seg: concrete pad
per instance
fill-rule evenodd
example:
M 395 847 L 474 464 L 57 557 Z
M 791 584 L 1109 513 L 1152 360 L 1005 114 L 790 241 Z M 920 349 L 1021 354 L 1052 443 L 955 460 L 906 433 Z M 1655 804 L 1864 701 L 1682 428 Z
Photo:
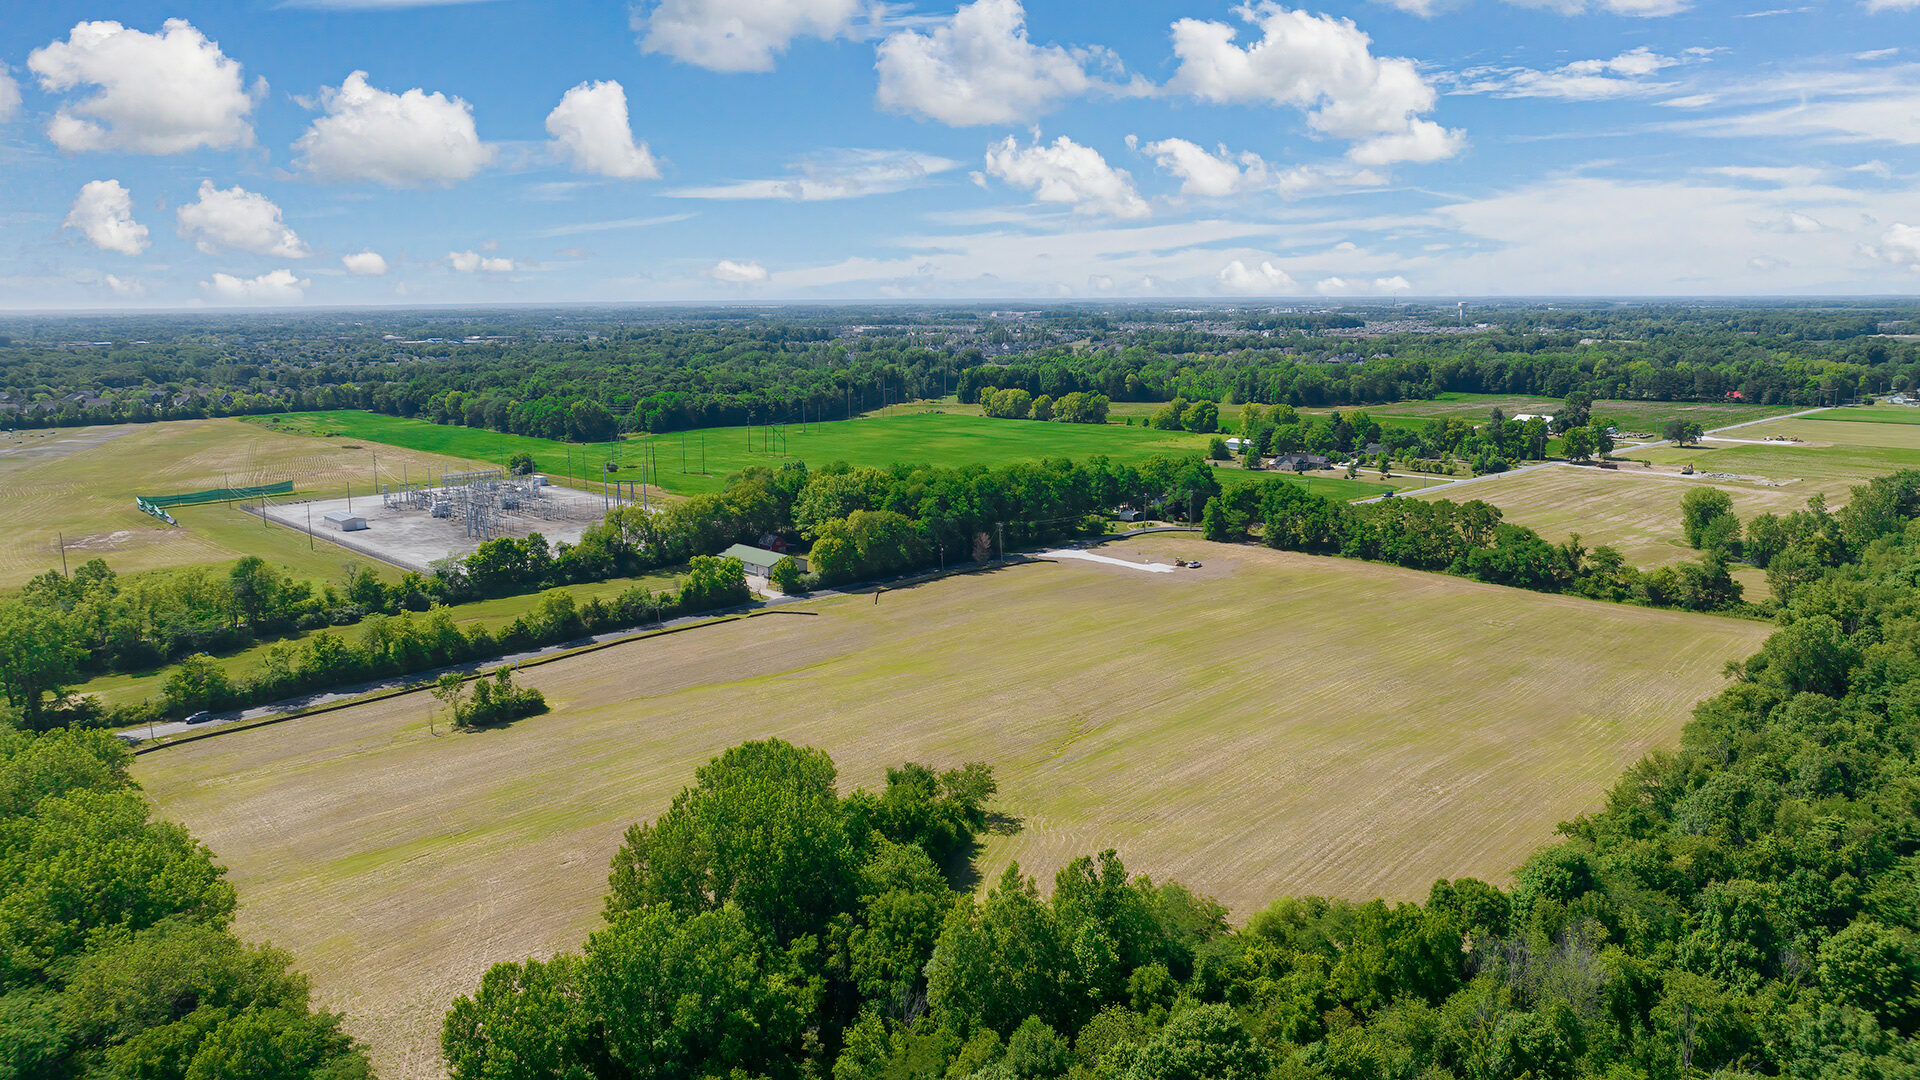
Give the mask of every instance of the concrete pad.
M 304 533 L 310 525 L 313 537 L 407 570 L 425 573 L 440 559 L 472 553 L 485 538 L 468 535 L 464 517 L 433 518 L 428 510 L 387 506 L 381 495 L 275 503 L 265 506 L 264 514 L 269 520 Z M 548 484 L 535 507 L 501 512 L 502 526 L 494 535 L 523 538 L 537 531 L 550 542 L 578 543 L 587 528 L 602 521 L 612 503 L 598 494 Z M 341 533 L 322 520 L 328 512 L 349 511 L 366 519 L 367 529 Z M 245 507 L 251 514 L 263 512 L 257 504 Z

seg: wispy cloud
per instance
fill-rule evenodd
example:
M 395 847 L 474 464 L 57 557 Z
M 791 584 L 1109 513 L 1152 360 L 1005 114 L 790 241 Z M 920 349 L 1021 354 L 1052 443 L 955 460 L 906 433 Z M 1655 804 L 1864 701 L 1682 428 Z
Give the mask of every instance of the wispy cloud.
M 542 238 L 553 238 L 600 232 L 657 226 L 687 220 L 698 215 L 691 212 L 650 217 L 617 219 L 558 226 L 536 231 L 532 235 Z
M 960 163 L 947 158 L 905 150 L 841 149 L 821 153 L 788 165 L 791 176 L 729 181 L 717 184 L 682 188 L 665 193 L 671 197 L 696 199 L 816 201 L 844 199 L 897 192 L 923 184 L 929 177 L 958 168 Z
M 1840 143 L 1879 143 L 1920 146 L 1920 64 L 1898 64 L 1867 68 L 1785 71 L 1715 88 L 1718 104 L 1726 107 L 1720 114 L 1667 123 L 1665 130 L 1694 135 L 1745 138 L 1803 138 Z
M 1608 59 L 1580 60 L 1554 69 L 1542 70 L 1523 67 L 1484 67 L 1465 70 L 1452 77 L 1452 92 L 1511 98 L 1544 98 L 1585 101 L 1649 95 L 1671 90 L 1674 83 L 1652 81 L 1651 77 L 1668 68 L 1704 61 L 1712 51 L 1701 48 L 1688 49 L 1678 56 L 1661 55 L 1643 45 Z
M 392 10 L 425 7 L 448 6 L 467 3 L 492 2 L 492 0 L 285 0 L 277 6 L 285 8 L 301 8 L 335 10 L 363 10 L 367 11 Z

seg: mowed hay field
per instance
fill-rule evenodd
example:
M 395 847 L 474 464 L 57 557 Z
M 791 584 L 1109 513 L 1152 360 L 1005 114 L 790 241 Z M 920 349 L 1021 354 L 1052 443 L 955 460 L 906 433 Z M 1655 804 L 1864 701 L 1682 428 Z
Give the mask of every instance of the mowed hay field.
M 1174 537 L 1141 537 L 1101 549 L 1126 559 L 1202 558 L 1204 569 L 1166 574 L 1067 560 L 960 576 L 880 595 L 853 595 L 633 643 L 524 670 L 555 711 L 492 733 L 431 736 L 426 693 L 161 750 L 138 759 L 134 771 L 163 816 L 183 821 L 228 867 L 242 899 L 239 932 L 292 950 L 328 1007 L 344 1011 L 386 1080 L 439 1075 L 437 1037 L 446 1006 L 496 961 L 577 948 L 598 921 L 609 860 L 629 822 L 653 819 L 711 756 L 743 740 L 776 736 L 831 752 L 845 788 L 880 785 L 888 765 L 991 762 L 1002 787 L 995 808 L 1022 824 L 988 843 L 980 865 L 987 882 L 1012 858 L 1045 883 L 1065 860 L 1113 846 L 1134 871 L 1185 881 L 1247 915 L 1281 894 L 1422 897 L 1435 877 L 1473 875 L 1500 882 L 1563 821 L 1596 806 L 1622 769 L 1656 746 L 1672 744 L 1693 703 L 1721 686 L 1721 665 L 1756 650 L 1765 624 L 1588 602 L 1368 564 Z
M 358 494 L 374 491 L 373 453 L 378 452 L 381 478 L 398 480 L 403 465 L 416 470 L 473 467 L 458 459 L 388 447 L 282 435 L 236 420 L 216 419 L 29 431 L 0 435 L 0 505 L 7 509 L 7 522 L 0 530 L 0 587 L 16 586 L 33 575 L 60 565 L 59 535 L 64 534 L 70 566 L 98 556 L 123 573 L 229 560 L 257 553 L 305 576 L 338 578 L 342 566 L 369 562 L 326 543 L 311 551 L 306 537 L 288 530 L 263 528 L 259 520 L 224 504 L 186 507 L 174 512 L 183 527 L 174 528 L 137 510 L 135 496 L 181 493 L 225 486 L 249 486 L 293 480 L 299 493 L 339 495 L 349 483 Z
M 1823 495 L 1831 509 L 1844 505 L 1851 488 L 1873 477 L 1904 468 L 1920 467 L 1920 425 L 1895 422 L 1859 422 L 1846 419 L 1856 410 L 1833 410 L 1808 416 L 1764 421 L 1729 431 L 1725 439 L 1707 439 L 1700 446 L 1620 449 L 1621 464 L 1612 470 L 1556 465 L 1483 479 L 1466 486 L 1439 489 L 1430 496 L 1458 501 L 1481 500 L 1501 508 L 1505 520 L 1534 529 L 1553 542 L 1579 532 L 1585 546 L 1612 545 L 1633 564 L 1647 569 L 1696 556 L 1683 537 L 1679 506 L 1686 492 L 1703 483 L 1726 492 L 1743 522 L 1762 513 L 1784 514 L 1803 508 L 1813 495 Z M 1756 570 L 1735 572 L 1753 600 L 1765 596 L 1765 576 Z M 1763 478 L 1779 485 L 1705 479 L 1705 472 Z M 1773 435 L 1791 436 L 1801 443 L 1767 443 Z M 1677 475 L 1678 468 L 1689 463 L 1697 470 L 1694 476 Z
M 1578 532 L 1586 548 L 1610 545 L 1620 550 L 1630 564 L 1646 569 L 1697 556 L 1686 543 L 1681 526 L 1680 503 L 1687 492 L 1699 486 L 1714 486 L 1731 496 L 1735 512 L 1743 521 L 1765 511 L 1780 514 L 1804 507 L 1806 498 L 1816 489 L 1801 486 L 1771 487 L 1735 483 L 1711 484 L 1704 480 L 1645 470 L 1624 462 L 1617 470 L 1557 465 L 1488 478 L 1468 485 L 1440 489 L 1431 496 L 1458 502 L 1480 500 L 1500 508 L 1505 521 L 1524 526 L 1557 543 Z
M 1854 421 L 1845 419 L 1852 410 L 1841 410 L 1747 426 L 1728 433 L 1730 439 L 1765 440 L 1768 436 L 1783 435 L 1798 439 L 1800 443 L 1735 442 L 1709 439 L 1700 447 L 1665 447 L 1632 454 L 1660 465 L 1693 464 L 1696 470 L 1763 476 L 1777 480 L 1797 480 L 1793 487 L 1803 491 L 1802 500 L 1816 492 L 1825 493 L 1831 506 L 1843 502 L 1847 489 L 1870 478 L 1904 468 L 1920 467 L 1920 426 L 1894 422 Z

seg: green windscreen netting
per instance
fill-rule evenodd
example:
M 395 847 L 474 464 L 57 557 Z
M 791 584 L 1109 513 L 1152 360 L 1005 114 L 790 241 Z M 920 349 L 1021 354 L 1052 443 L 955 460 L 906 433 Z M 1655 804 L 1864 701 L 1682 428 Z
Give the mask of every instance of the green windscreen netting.
M 170 524 L 178 524 L 166 509 L 170 507 L 223 501 L 242 500 L 266 496 L 292 494 L 293 481 L 284 481 L 276 484 L 247 487 L 226 487 L 173 495 L 137 496 L 136 503 L 139 509 Z

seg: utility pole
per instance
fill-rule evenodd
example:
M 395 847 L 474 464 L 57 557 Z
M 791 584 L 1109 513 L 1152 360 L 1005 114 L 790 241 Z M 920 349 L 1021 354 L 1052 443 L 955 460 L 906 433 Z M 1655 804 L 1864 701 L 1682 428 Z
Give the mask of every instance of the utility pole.
M 314 550 L 314 541 L 311 517 L 311 501 L 307 501 L 306 508 L 307 530 L 309 535 L 310 545 L 310 551 Z
M 56 534 L 59 538 L 59 543 L 62 566 L 62 577 L 69 576 L 67 561 L 64 545 L 64 535 L 62 531 Z

